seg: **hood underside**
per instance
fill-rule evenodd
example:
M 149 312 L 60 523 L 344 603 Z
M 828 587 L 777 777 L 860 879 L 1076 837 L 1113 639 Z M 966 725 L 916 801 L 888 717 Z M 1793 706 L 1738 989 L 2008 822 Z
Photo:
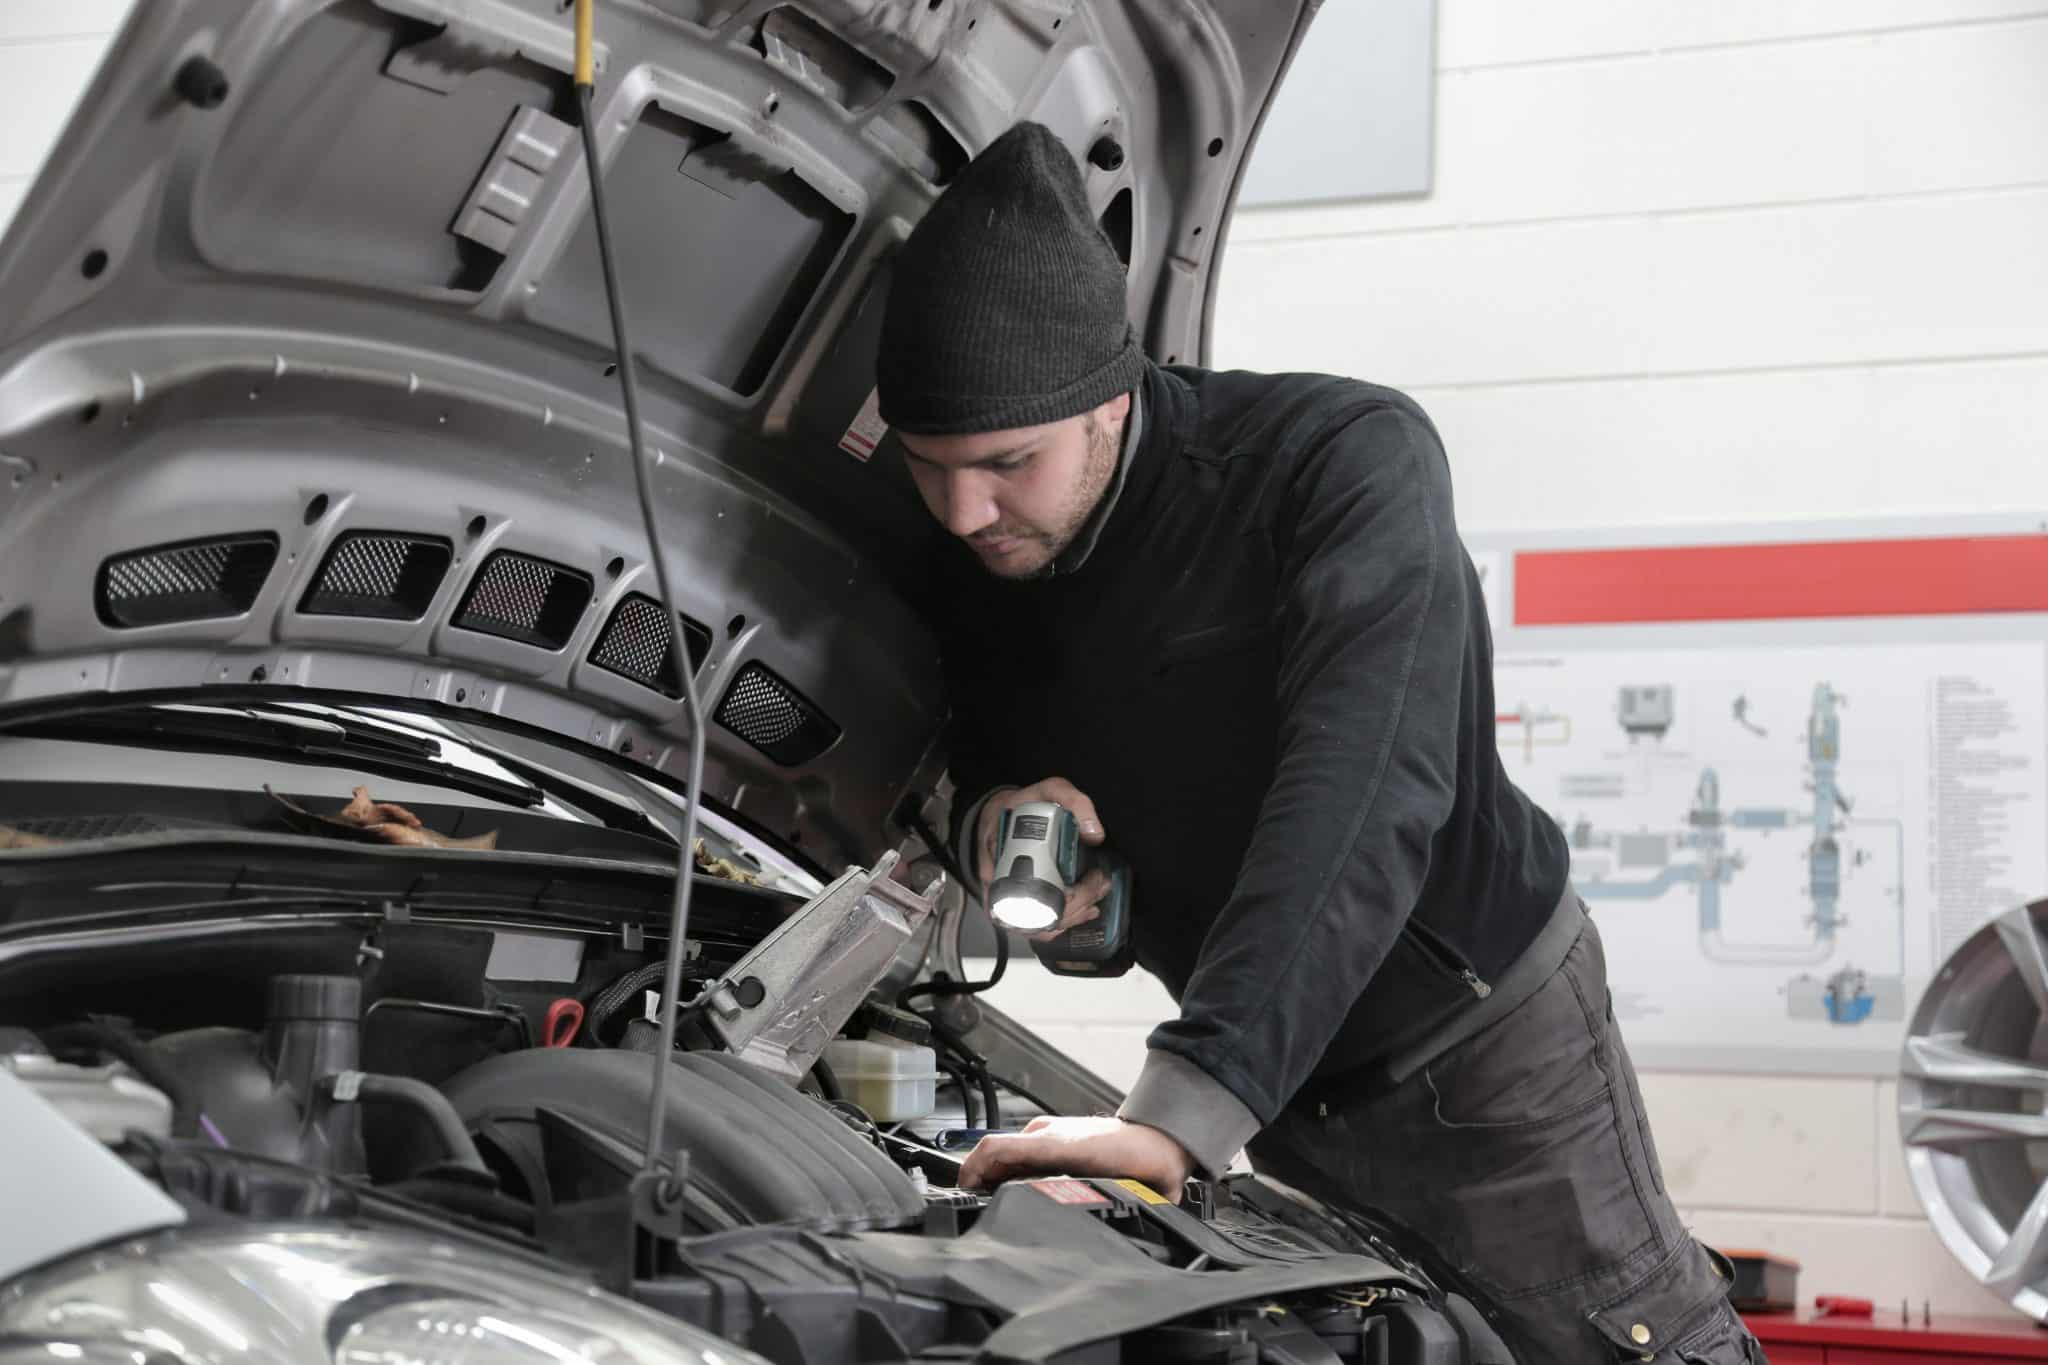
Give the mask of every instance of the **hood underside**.
M 260 684 L 494 716 L 666 769 L 687 732 L 634 490 L 571 90 L 571 15 L 559 0 L 150 0 L 137 6 L 0 249 L 0 708 L 12 711 L 90 696 Z M 954 172 L 1012 122 L 1045 121 L 1083 162 L 1092 204 L 1129 265 L 1130 311 L 1157 360 L 1199 359 L 1215 260 L 1245 152 L 1314 4 L 1253 0 L 806 0 L 609 0 L 598 5 L 597 135 L 638 355 L 658 514 L 698 687 L 712 715 L 708 792 L 829 862 L 870 856 L 905 788 L 932 778 L 945 711 L 934 644 L 898 589 L 930 527 L 890 447 L 846 439 L 871 391 L 874 351 L 892 253 Z

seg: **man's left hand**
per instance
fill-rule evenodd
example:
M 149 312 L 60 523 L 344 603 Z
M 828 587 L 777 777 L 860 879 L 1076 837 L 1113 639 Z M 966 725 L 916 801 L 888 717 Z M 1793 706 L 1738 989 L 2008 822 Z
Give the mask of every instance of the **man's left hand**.
M 1096 1176 L 1137 1179 L 1178 1204 L 1184 1183 L 1193 1170 L 1193 1160 L 1181 1144 L 1161 1130 L 1111 1117 L 1079 1118 L 1033 1118 L 1021 1133 L 992 1135 L 981 1139 L 962 1167 L 961 1184 L 967 1188 L 992 1188 L 1005 1180 L 1042 1175 Z

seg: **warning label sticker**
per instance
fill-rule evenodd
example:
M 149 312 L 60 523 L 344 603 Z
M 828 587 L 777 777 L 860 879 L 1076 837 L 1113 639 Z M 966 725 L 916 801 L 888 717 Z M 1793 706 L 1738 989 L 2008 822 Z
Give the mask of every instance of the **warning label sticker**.
M 863 462 L 870 460 L 889 428 L 880 418 L 878 390 L 872 390 L 838 443 L 840 448 Z
M 1103 1207 L 1111 1205 L 1112 1200 L 1085 1182 L 1074 1179 L 1048 1179 L 1029 1182 L 1032 1188 L 1058 1203 L 1086 1207 Z
M 1169 1204 L 1170 1200 L 1142 1182 L 1130 1179 L 1119 1179 L 1115 1183 L 1135 1195 L 1146 1204 L 1162 1205 Z

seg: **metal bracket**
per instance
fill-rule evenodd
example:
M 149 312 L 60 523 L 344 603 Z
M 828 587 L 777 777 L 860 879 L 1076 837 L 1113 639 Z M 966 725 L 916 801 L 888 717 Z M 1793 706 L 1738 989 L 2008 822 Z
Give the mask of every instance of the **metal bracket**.
M 899 952 L 932 913 L 932 903 L 892 879 L 899 856 L 890 850 L 870 869 L 850 869 L 769 934 L 704 994 L 704 1023 L 726 1048 L 743 1059 L 794 1082 L 807 1073 L 827 1043 L 891 968 Z

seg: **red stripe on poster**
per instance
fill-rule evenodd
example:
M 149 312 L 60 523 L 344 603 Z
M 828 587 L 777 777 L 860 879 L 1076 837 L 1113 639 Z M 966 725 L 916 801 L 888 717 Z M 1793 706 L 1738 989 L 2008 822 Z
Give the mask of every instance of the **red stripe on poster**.
M 1515 554 L 1513 619 L 1516 626 L 1535 626 L 2048 612 L 2048 534 L 1525 552 Z

